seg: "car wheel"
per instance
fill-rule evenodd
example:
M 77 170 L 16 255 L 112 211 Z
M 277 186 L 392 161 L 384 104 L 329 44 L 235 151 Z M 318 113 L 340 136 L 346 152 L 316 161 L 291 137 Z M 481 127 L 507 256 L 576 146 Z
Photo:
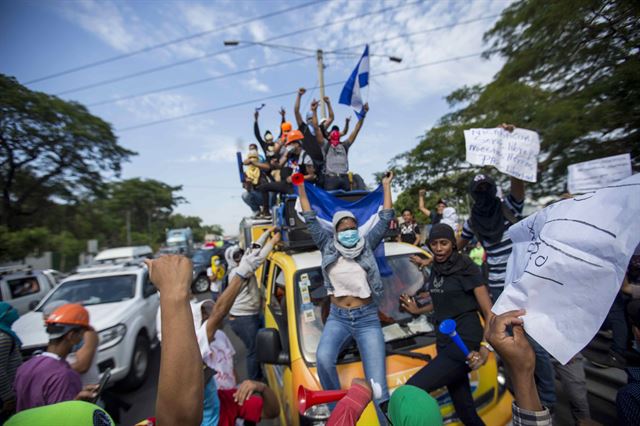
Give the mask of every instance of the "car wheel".
M 144 382 L 148 372 L 150 360 L 150 347 L 149 340 L 145 334 L 142 332 L 137 336 L 131 359 L 129 372 L 125 379 L 121 383 L 123 389 L 130 390 L 134 390 L 140 387 Z
M 209 290 L 210 283 L 209 282 L 208 278 L 204 275 L 199 275 L 193 285 L 194 294 L 195 293 L 203 293 Z

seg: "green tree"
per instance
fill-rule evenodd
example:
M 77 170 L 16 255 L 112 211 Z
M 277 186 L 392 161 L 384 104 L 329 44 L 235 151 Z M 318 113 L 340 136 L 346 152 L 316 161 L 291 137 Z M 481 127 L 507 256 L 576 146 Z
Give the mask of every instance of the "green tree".
M 52 197 L 73 198 L 74 194 L 93 193 L 99 191 L 105 178 L 117 177 L 121 170 L 121 164 L 136 153 L 119 146 L 110 124 L 89 113 L 85 106 L 75 102 L 68 102 L 44 93 L 31 91 L 13 78 L 0 74 L 0 186 L 2 190 L 2 201 L 0 205 L 0 222 L 11 229 L 34 224 L 29 218 L 39 211 Z
M 495 26 L 483 36 L 489 47 L 484 56 L 502 55 L 506 62 L 492 82 L 484 86 L 462 87 L 446 97 L 453 111 L 443 116 L 414 149 L 395 158 L 392 163 L 398 174 L 399 182 L 415 191 L 417 187 L 428 183 L 430 188 L 453 188 L 455 196 L 464 197 L 471 173 L 480 170 L 464 162 L 465 154 L 463 130 L 472 127 L 492 127 L 504 122 L 537 131 L 541 138 L 541 152 L 538 171 L 538 182 L 530 187 L 534 196 L 564 191 L 566 168 L 570 164 L 611 155 L 630 152 L 635 169 L 640 165 L 640 144 L 636 143 L 640 129 L 640 60 L 638 53 L 640 38 L 637 23 L 640 19 L 640 3 L 631 1 L 570 0 L 559 2 L 524 0 L 508 6 Z

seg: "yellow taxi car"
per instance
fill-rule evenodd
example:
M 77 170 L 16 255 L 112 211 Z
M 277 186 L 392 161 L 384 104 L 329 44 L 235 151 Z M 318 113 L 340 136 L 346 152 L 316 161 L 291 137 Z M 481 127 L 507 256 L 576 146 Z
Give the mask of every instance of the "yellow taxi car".
M 329 404 L 319 404 L 308 408 L 303 414 L 299 414 L 298 386 L 311 390 L 322 390 L 316 369 L 316 352 L 329 306 L 329 299 L 324 288 L 320 269 L 321 259 L 319 251 L 309 248 L 305 250 L 273 251 L 257 274 L 263 297 L 264 328 L 259 331 L 257 339 L 258 357 L 263 366 L 269 386 L 276 392 L 281 406 L 280 425 L 324 425 L 330 415 Z M 385 247 L 386 259 L 393 273 L 383 279 L 385 290 L 384 298 L 379 307 L 387 354 L 387 379 L 390 392 L 404 383 L 436 354 L 434 329 L 425 316 L 416 318 L 400 309 L 399 298 L 402 293 L 415 294 L 425 283 L 425 275 L 408 259 L 412 255 L 429 256 L 425 251 L 404 243 L 386 242 Z M 504 386 L 504 378 L 499 374 L 495 357 L 491 354 L 487 363 L 480 369 L 470 374 L 473 395 L 478 412 L 487 425 L 504 425 L 510 422 L 512 397 Z M 365 372 L 355 343 L 342 350 L 337 366 L 342 388 L 348 388 L 353 378 L 363 378 Z M 445 424 L 459 424 L 445 388 L 432 393 L 439 400 Z M 357 424 L 361 426 L 378 425 L 377 415 L 371 402 Z M 269 225 L 262 224 L 241 230 L 241 239 L 255 239 Z

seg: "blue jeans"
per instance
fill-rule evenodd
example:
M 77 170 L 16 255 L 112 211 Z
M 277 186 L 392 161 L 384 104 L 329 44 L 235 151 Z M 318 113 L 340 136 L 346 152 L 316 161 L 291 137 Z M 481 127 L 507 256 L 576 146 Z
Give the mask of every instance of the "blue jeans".
M 246 191 L 242 193 L 242 199 L 251 209 L 254 213 L 259 211 L 262 205 L 263 201 L 263 193 L 256 191 Z
M 247 350 L 247 354 L 246 358 L 248 378 L 252 380 L 262 380 L 262 372 L 257 359 L 256 350 L 256 338 L 261 322 L 259 314 L 254 315 L 230 317 L 228 321 L 233 331 L 243 342 Z
M 385 343 L 378 315 L 378 308 L 374 302 L 367 305 L 351 309 L 341 308 L 332 304 L 318 347 L 316 355 L 318 375 L 322 386 L 325 390 L 336 390 L 341 388 L 340 382 L 336 367 L 337 358 L 340 352 L 351 340 L 355 339 L 363 364 L 366 378 L 380 384 L 382 388 L 382 396 L 379 400 L 375 400 L 380 425 L 386 425 L 386 420 L 377 405 L 389 399 L 389 395 L 386 376 L 386 362 Z

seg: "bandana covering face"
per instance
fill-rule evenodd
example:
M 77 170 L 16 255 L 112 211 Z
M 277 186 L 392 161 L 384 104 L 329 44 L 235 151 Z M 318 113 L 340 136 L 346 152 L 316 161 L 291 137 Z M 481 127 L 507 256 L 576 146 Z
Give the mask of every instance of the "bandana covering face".
M 470 186 L 470 192 L 471 196 L 474 200 L 474 204 L 472 208 L 470 220 L 472 229 L 475 231 L 483 242 L 492 243 L 499 242 L 502 238 L 505 228 L 504 223 L 505 219 L 502 210 L 502 202 L 497 196 L 497 188 L 493 180 L 488 176 L 480 174 L 475 176 Z M 482 184 L 489 187 L 482 192 L 477 189 Z
M 340 142 L 340 132 L 337 130 L 332 130 L 329 136 L 329 141 L 332 147 L 336 147 Z

